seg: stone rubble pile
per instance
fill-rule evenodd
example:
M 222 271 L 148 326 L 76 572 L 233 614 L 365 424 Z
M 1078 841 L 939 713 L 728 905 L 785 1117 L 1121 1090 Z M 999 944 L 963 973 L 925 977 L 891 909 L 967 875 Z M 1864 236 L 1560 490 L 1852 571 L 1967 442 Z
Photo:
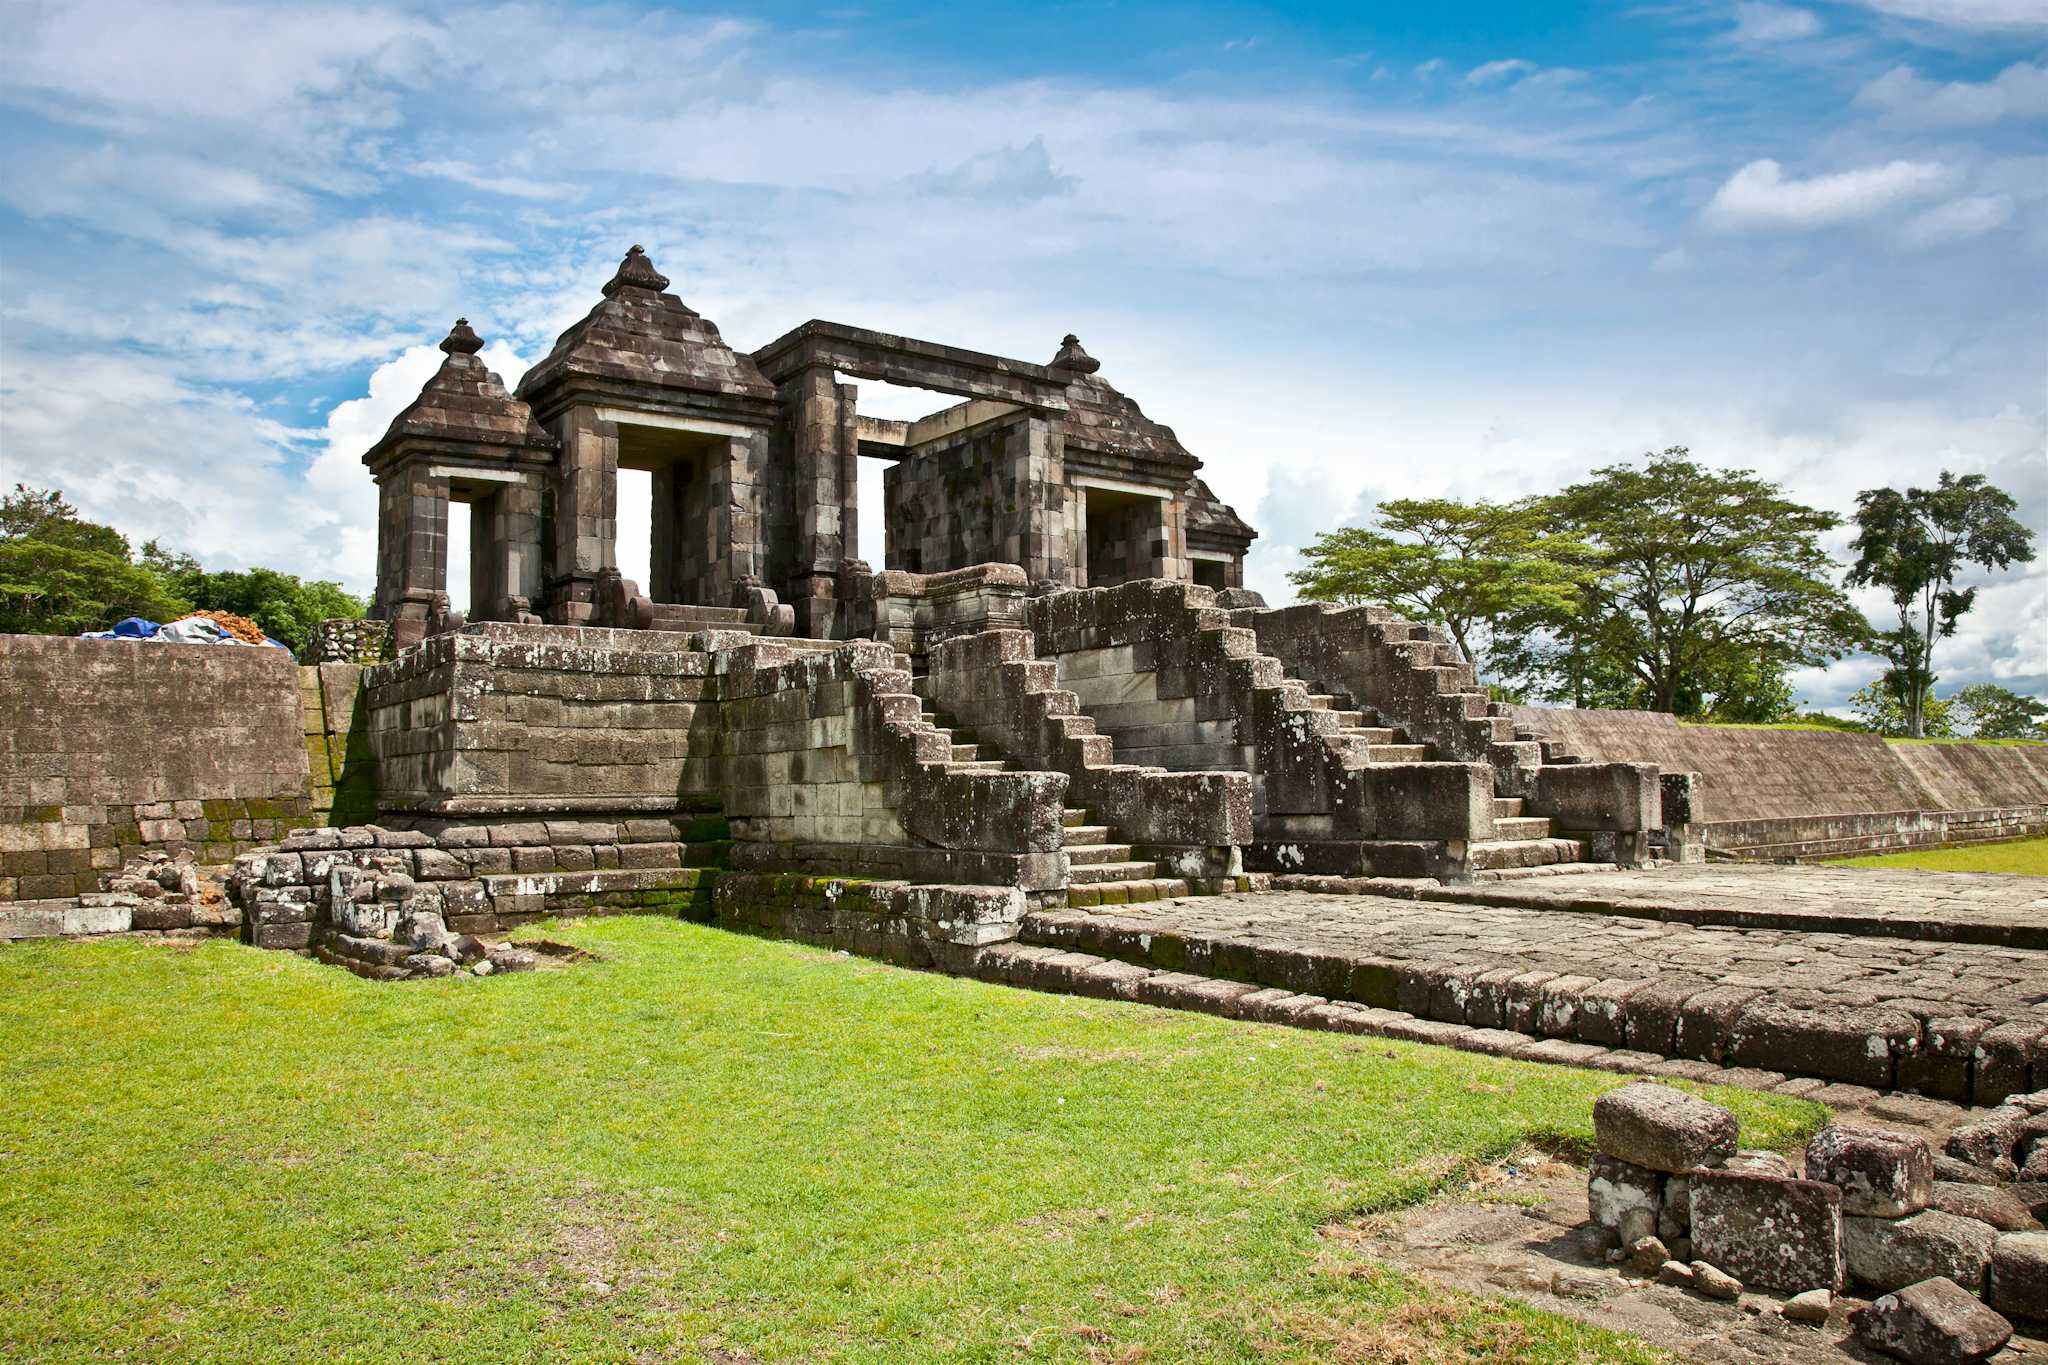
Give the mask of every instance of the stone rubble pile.
M 1864 1344 L 1914 1362 L 1981 1360 L 2002 1346 L 2012 1331 L 2003 1314 L 2048 1319 L 2048 1185 L 2025 1179 L 2048 1154 L 2048 1092 L 2025 1095 L 1951 1135 L 1940 1157 L 1920 1135 L 1836 1123 L 1815 1136 L 1804 1153 L 1803 1174 L 1778 1153 L 1740 1150 L 1737 1119 L 1729 1110 L 1669 1087 L 1643 1082 L 1607 1092 L 1593 1105 L 1597 1146 L 1588 1177 L 1589 1214 L 1622 1271 L 1731 1301 L 1748 1288 L 1792 1295 L 1780 1310 L 1789 1321 L 1826 1322 L 1835 1296 L 1851 1286 L 1882 1297 L 1849 1317 Z
M 194 929 L 212 932 L 230 932 L 240 925 L 241 916 L 219 885 L 202 880 L 192 850 L 175 852 L 151 851 L 129 860 L 118 873 L 101 879 L 101 891 L 83 893 L 79 898 L 81 910 L 118 912 L 126 921 L 117 928 L 135 931 L 170 931 Z

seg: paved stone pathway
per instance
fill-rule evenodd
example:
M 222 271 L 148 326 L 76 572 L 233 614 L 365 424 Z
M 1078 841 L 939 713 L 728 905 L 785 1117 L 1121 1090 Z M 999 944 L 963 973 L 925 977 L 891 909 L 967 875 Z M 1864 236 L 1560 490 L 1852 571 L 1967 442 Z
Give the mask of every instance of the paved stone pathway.
M 1751 928 L 1824 930 L 1850 934 L 1996 944 L 2048 950 L 2048 878 L 2012 875 L 1793 865 L 1706 865 L 1665 866 L 1645 871 L 1589 871 L 1523 881 L 1422 889 L 1418 894 L 1426 900 L 1589 912 Z
M 1024 922 L 1021 942 L 1405 1012 L 1422 1019 L 1771 1072 L 1980 1103 L 2048 1083 L 2048 952 L 1991 945 L 1786 929 L 1701 926 L 1664 919 L 1361 896 L 1276 892 L 1035 913 Z

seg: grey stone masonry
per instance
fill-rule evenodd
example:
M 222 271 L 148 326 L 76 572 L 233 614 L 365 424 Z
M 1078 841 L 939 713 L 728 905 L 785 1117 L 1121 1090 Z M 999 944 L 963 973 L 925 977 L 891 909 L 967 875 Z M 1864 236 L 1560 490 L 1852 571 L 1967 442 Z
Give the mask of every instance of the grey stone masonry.
M 1500 1030 L 1643 1055 L 1680 1075 L 1803 1076 L 1877 1091 L 1937 1076 L 1923 1091 L 1987 1103 L 2048 1084 L 2048 1024 L 2037 1002 L 2048 994 L 2048 953 L 1974 945 L 1775 930 L 1742 930 L 1494 907 L 1275 892 L 1102 908 L 1099 912 L 1041 911 L 1025 917 L 1025 941 L 1400 1010 L 1448 1025 Z
M 191 850 L 205 861 L 224 862 L 238 851 L 280 836 L 290 824 L 303 822 L 309 807 L 309 772 L 300 719 L 298 668 L 288 651 L 269 647 L 185 646 L 131 641 L 0 635 L 0 901 L 58 899 L 97 889 L 99 880 L 148 850 Z

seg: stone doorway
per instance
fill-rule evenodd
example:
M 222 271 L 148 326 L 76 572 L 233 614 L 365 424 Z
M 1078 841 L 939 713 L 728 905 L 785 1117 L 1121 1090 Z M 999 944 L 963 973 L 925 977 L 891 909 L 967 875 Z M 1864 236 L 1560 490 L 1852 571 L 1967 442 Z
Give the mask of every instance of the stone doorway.
M 1143 491 L 1087 486 L 1081 490 L 1085 512 L 1085 587 L 1107 587 L 1138 579 L 1158 576 L 1167 557 L 1166 500 L 1162 495 Z
M 731 592 L 730 569 L 718 552 L 724 541 L 716 535 L 725 501 L 717 474 L 728 453 L 730 439 L 718 434 L 624 423 L 618 425 L 618 468 L 649 474 L 648 597 L 659 603 L 724 606 Z

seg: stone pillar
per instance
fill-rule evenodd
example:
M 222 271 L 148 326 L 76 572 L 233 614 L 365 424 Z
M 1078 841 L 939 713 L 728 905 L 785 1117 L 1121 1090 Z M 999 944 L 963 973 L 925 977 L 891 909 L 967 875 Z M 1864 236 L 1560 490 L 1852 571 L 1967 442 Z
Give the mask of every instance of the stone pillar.
M 855 554 L 854 532 L 857 441 L 853 436 L 854 387 L 835 384 L 831 369 L 815 365 L 778 386 L 789 431 L 789 451 L 797 543 L 795 560 L 782 593 L 795 609 L 797 635 L 812 638 L 832 638 L 837 572 L 842 560 Z
M 1089 588 L 1088 525 L 1088 512 L 1086 490 L 1082 488 L 1066 488 L 1065 492 L 1068 504 L 1068 563 L 1069 567 L 1068 586 L 1079 588 Z
M 580 405 L 567 409 L 552 424 L 553 433 L 561 443 L 561 453 L 553 481 L 553 533 L 547 585 L 547 619 L 556 624 L 584 625 L 592 616 L 595 584 L 599 570 L 616 567 L 616 507 L 618 440 L 616 424 L 600 421 L 593 409 Z
M 1150 515 L 1142 530 L 1143 541 L 1133 558 L 1147 566 L 1145 576 L 1183 581 L 1191 580 L 1192 571 L 1185 553 L 1182 502 L 1177 498 L 1164 498 L 1152 503 Z
M 1056 421 L 1035 413 L 1024 423 L 1022 448 L 1011 466 L 1010 477 L 1015 506 L 1013 527 L 1003 541 L 1006 550 L 1015 543 L 1015 562 L 1021 566 L 1029 580 L 1073 584 L 1072 547 L 1074 517 L 1070 504 L 1078 500 L 1078 492 L 1067 488 L 1064 470 L 1064 435 Z
M 391 621 L 394 649 L 402 649 L 423 639 L 436 597 L 446 591 L 447 482 L 415 464 L 391 470 L 380 484 L 379 606 L 385 619 Z
M 533 475 L 516 482 L 499 485 L 474 497 L 471 503 L 471 543 L 470 620 L 514 620 L 513 597 L 537 602 L 542 591 L 541 494 Z
M 685 538 L 702 530 L 690 524 L 688 501 L 694 466 L 689 459 L 674 459 L 656 467 L 651 473 L 651 514 L 648 594 L 655 602 L 711 604 L 708 599 L 700 600 L 684 564 L 689 555 Z

